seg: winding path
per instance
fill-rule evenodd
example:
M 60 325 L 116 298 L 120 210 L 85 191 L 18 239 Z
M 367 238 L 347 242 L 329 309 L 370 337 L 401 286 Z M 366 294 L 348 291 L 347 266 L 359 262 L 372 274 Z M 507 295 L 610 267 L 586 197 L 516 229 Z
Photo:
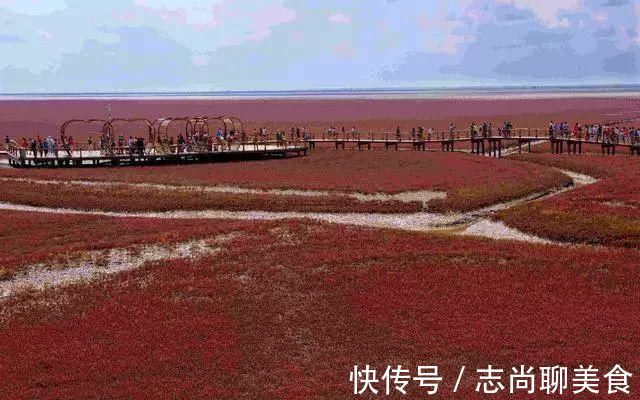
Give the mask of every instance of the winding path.
M 527 202 L 547 198 L 597 181 L 592 177 L 570 171 L 560 170 L 572 178 L 573 185 L 564 188 L 531 195 L 524 198 L 498 204 L 468 213 L 435 214 L 431 213 L 397 214 L 316 213 L 249 211 L 244 212 L 222 211 L 185 211 L 133 213 L 38 207 L 6 203 L 0 203 L 0 210 L 22 211 L 43 213 L 102 216 L 122 218 L 201 219 L 266 220 L 309 219 L 332 223 L 415 231 L 438 231 L 461 235 L 544 244 L 569 245 L 573 244 L 555 242 L 529 235 L 490 219 L 491 214 Z M 80 282 L 94 281 L 120 272 L 138 268 L 149 262 L 180 258 L 198 257 L 223 251 L 224 245 L 235 235 L 231 234 L 170 245 L 151 245 L 84 253 L 80 259 L 62 267 L 42 264 L 31 265 L 11 279 L 0 282 L 0 302 L 25 291 L 61 287 Z M 94 185 L 106 185 L 118 183 L 74 181 Z M 274 195 L 286 195 L 289 191 L 275 191 Z M 166 190 L 171 190 L 175 187 L 162 187 Z M 305 191 L 306 195 L 319 195 L 316 193 L 309 193 Z
M 0 210 L 4 210 L 61 214 L 88 215 L 127 218 L 184 219 L 272 220 L 299 219 L 310 219 L 324 222 L 353 225 L 376 228 L 385 228 L 412 231 L 448 231 L 452 233 L 497 239 L 516 240 L 538 243 L 553 243 L 548 240 L 529 235 L 508 227 L 500 222 L 491 221 L 489 217 L 496 212 L 528 202 L 553 196 L 576 187 L 594 183 L 596 179 L 576 172 L 560 170 L 572 178 L 573 182 L 571 186 L 542 193 L 536 193 L 517 200 L 501 203 L 467 213 L 452 213 L 442 214 L 423 212 L 406 214 L 356 213 L 282 212 L 262 211 L 236 211 L 214 210 L 190 211 L 177 210 L 166 212 L 118 212 L 64 208 L 51 208 L 8 203 L 0 203 Z M 400 199 L 404 201 L 414 201 L 418 199 L 425 201 L 441 196 L 436 192 L 423 191 L 402 193 L 398 195 L 381 195 L 344 194 L 364 201 L 374 199 Z M 308 196 L 327 196 L 329 192 L 275 190 L 263 191 L 226 187 L 212 187 L 204 190 L 246 193 L 267 193 L 275 195 L 289 195 L 293 193 Z M 177 186 L 142 184 L 124 184 L 136 187 L 152 187 L 161 190 L 185 189 Z M 116 182 L 73 181 L 69 183 L 101 186 L 106 185 L 121 185 Z M 59 181 L 42 181 L 34 180 L 38 183 L 56 183 Z

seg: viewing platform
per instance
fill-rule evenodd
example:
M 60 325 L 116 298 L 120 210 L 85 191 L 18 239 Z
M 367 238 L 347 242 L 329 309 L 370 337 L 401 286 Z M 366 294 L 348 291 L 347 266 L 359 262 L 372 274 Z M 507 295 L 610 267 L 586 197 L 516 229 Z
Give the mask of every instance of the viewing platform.
M 558 154 L 566 153 L 581 154 L 583 144 L 589 144 L 601 146 L 602 154 L 616 154 L 616 149 L 629 151 L 631 155 L 640 155 L 640 140 L 637 138 L 628 142 L 621 142 L 599 138 L 594 139 L 584 138 L 579 138 L 569 135 L 549 135 L 548 130 L 536 128 L 515 128 L 507 132 L 494 133 L 485 135 L 479 134 L 473 135 L 468 131 L 457 130 L 452 132 L 434 132 L 430 134 L 425 133 L 422 137 L 409 135 L 405 133 L 400 134 L 384 132 L 354 133 L 332 135 L 324 134 L 320 137 L 314 137 L 307 139 L 309 149 L 314 149 L 321 144 L 329 144 L 336 149 L 344 149 L 348 147 L 360 150 L 365 149 L 371 150 L 377 144 L 379 148 L 400 150 L 400 148 L 426 151 L 428 145 L 436 145 L 436 149 L 446 152 L 460 150 L 461 145 L 470 144 L 471 153 L 475 154 L 501 157 L 504 148 L 517 146 L 519 152 L 526 150 L 531 152 L 531 146 L 535 143 L 548 142 L 551 146 L 551 153 Z
M 53 139 L 50 135 L 46 140 L 23 139 L 22 145 L 8 138 L 5 141 L 5 156 L 0 155 L 0 162 L 19 168 L 37 167 L 48 168 L 172 164 L 277 158 L 308 155 L 308 142 L 299 140 L 287 141 L 280 137 L 272 141 L 268 137 L 247 139 L 240 119 L 232 116 L 222 116 L 210 117 L 203 116 L 162 118 L 152 121 L 142 118 L 121 119 L 110 116 L 106 119 L 68 120 L 62 124 L 59 139 Z M 83 137 L 97 136 L 98 140 L 85 143 L 76 143 L 67 132 L 72 125 L 81 126 Z M 123 130 L 126 126 L 133 127 L 135 132 L 124 135 Z M 213 127 L 218 124 L 218 130 Z
M 20 147 L 10 146 L 6 154 L 9 166 L 18 167 L 86 167 L 169 164 L 245 160 L 271 158 L 280 158 L 306 155 L 308 151 L 307 145 L 303 143 L 297 144 L 277 145 L 273 143 L 267 143 L 255 145 L 254 143 L 238 143 L 224 149 L 202 148 L 190 148 L 178 149 L 178 146 L 172 146 L 171 151 L 166 151 L 152 147 L 146 148 L 142 151 L 132 151 L 128 148 L 115 148 L 108 151 L 100 150 L 86 149 L 86 143 L 77 150 L 50 152 L 46 155 L 34 155 L 32 151 Z
M 71 120 L 63 124 L 59 141 L 53 149 L 33 142 L 27 147 L 11 140 L 5 143 L 5 152 L 0 152 L 0 163 L 18 168 L 39 167 L 50 168 L 174 164 L 304 156 L 321 144 L 328 144 L 336 149 L 372 149 L 376 146 L 385 149 L 425 151 L 432 145 L 444 152 L 465 151 L 475 154 L 501 157 L 506 149 L 532 152 L 532 144 L 550 143 L 552 154 L 581 154 L 585 144 L 600 146 L 602 153 L 614 155 L 621 150 L 629 151 L 631 155 L 640 155 L 640 138 L 634 137 L 621 141 L 603 135 L 579 137 L 566 133 L 550 135 L 548 130 L 536 128 L 516 128 L 478 133 L 458 130 L 442 132 L 399 133 L 377 132 L 324 133 L 319 137 L 307 133 L 301 138 L 292 137 L 288 141 L 282 133 L 273 138 L 268 135 L 247 139 L 240 121 L 233 117 L 191 117 L 187 118 L 163 118 L 153 122 L 143 119 Z M 74 143 L 66 138 L 66 128 L 73 123 L 89 124 L 102 124 L 99 143 Z M 137 139 L 126 147 L 121 133 L 116 143 L 115 125 L 120 122 L 129 123 L 144 123 L 144 131 L 138 132 Z M 180 133 L 180 144 L 175 144 L 169 130 L 171 124 L 177 122 L 184 124 L 184 136 Z M 218 120 L 224 124 L 224 136 L 220 130 L 212 136 L 208 123 Z M 149 141 L 142 139 L 148 133 Z

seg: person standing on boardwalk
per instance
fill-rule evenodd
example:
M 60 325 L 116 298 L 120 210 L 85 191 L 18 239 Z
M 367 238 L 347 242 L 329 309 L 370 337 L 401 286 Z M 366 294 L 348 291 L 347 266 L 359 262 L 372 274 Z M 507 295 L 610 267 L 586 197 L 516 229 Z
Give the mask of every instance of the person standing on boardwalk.
M 37 135 L 36 142 L 38 152 L 40 157 L 41 157 L 42 159 L 44 150 L 43 149 L 42 139 L 40 135 Z
M 44 157 L 46 157 L 48 156 L 50 144 L 49 137 L 46 137 L 42 143 L 42 146 Z
M 259 135 L 260 135 L 257 130 L 254 130 L 253 140 L 253 144 L 254 150 L 258 150 L 258 147 L 260 139 Z
M 33 157 L 36 158 L 37 158 L 37 144 L 36 140 L 32 139 L 30 139 L 30 149 L 33 154 Z
M 62 149 L 66 152 L 69 157 L 71 157 L 71 137 L 64 137 L 64 141 L 62 141 L 61 146 L 62 144 Z
M 178 147 L 177 148 L 177 152 L 179 153 L 183 152 L 183 148 L 185 144 L 185 142 L 184 138 L 181 133 L 178 136 L 177 143 Z

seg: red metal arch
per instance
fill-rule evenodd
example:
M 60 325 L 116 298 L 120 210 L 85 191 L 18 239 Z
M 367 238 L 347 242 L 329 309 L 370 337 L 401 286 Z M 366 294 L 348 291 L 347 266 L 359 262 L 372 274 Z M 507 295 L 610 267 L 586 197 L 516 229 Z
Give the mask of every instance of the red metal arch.
M 221 118 L 226 122 L 224 123 L 229 125 L 228 131 L 232 130 L 238 133 L 242 132 L 243 130 L 243 126 L 242 121 L 238 118 L 234 116 L 227 116 L 229 115 L 220 117 Z
M 121 122 L 130 123 L 141 122 L 147 125 L 149 142 L 153 143 L 155 140 L 154 134 L 154 130 L 152 122 L 144 118 L 131 118 L 127 119 L 121 118 L 110 119 L 110 123 L 115 132 L 115 124 Z
M 232 116 L 221 116 L 209 117 L 200 116 L 196 117 L 170 117 L 157 119 L 151 124 L 155 142 L 161 139 L 168 139 L 169 133 L 169 129 L 173 123 L 180 122 L 185 122 L 185 136 L 188 137 L 195 133 L 206 133 L 210 134 L 210 121 L 217 120 L 223 122 L 225 133 L 229 133 L 233 131 L 239 133 L 243 131 L 243 126 L 242 122 L 239 118 Z
M 209 126 L 207 117 L 192 117 L 187 121 L 186 132 L 187 138 L 197 134 L 210 134 Z
M 60 139 L 66 141 L 67 135 L 67 128 L 73 124 L 84 124 L 88 125 L 98 123 L 102 123 L 102 132 L 103 138 L 113 141 L 115 134 L 115 124 L 123 122 L 127 123 L 142 122 L 147 126 L 149 138 L 150 142 L 154 143 L 162 139 L 168 139 L 169 134 L 169 130 L 172 124 L 179 122 L 185 122 L 185 136 L 190 137 L 196 133 L 205 133 L 210 134 L 210 122 L 216 120 L 223 123 L 225 133 L 235 132 L 240 133 L 243 131 L 242 121 L 235 116 L 222 116 L 208 117 L 204 116 L 192 117 L 181 117 L 159 118 L 152 122 L 143 118 L 131 118 L 127 119 L 121 118 L 111 119 L 107 120 L 103 119 L 72 119 L 64 122 L 61 127 L 60 132 Z
M 240 119 L 233 116 L 226 116 L 222 115 L 224 116 L 208 117 L 206 121 L 216 120 L 220 121 L 224 124 L 225 133 L 228 133 L 232 131 L 237 132 L 241 132 L 243 129 L 242 121 Z
M 169 129 L 172 123 L 182 121 L 187 122 L 192 118 L 188 117 L 173 117 L 169 118 L 161 118 L 156 120 L 151 124 L 155 132 L 154 135 L 154 141 L 158 141 L 162 139 L 168 140 L 169 133 Z M 185 135 L 188 128 L 186 123 L 185 126 Z
M 73 124 L 83 124 L 88 125 L 98 123 L 102 123 L 102 135 L 107 137 L 113 139 L 114 130 L 109 120 L 99 119 L 73 119 L 66 121 L 62 124 L 60 132 L 60 137 L 61 143 L 65 143 L 67 139 L 66 131 L 69 126 Z

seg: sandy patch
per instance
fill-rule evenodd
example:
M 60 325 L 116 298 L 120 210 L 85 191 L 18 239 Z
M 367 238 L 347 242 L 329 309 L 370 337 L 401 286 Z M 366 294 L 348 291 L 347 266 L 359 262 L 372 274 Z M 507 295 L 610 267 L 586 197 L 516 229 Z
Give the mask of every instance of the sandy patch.
M 612 208 L 635 209 L 637 209 L 638 208 L 634 205 L 630 204 L 620 201 L 606 201 L 601 203 L 602 204 Z
M 550 197 L 581 186 L 598 182 L 595 178 L 570 171 L 560 170 L 573 179 L 574 184 L 563 188 L 530 195 L 520 199 L 495 204 L 473 212 L 440 214 L 424 212 L 409 214 L 316 213 L 300 212 L 238 211 L 211 210 L 195 211 L 145 212 L 132 213 L 122 212 L 114 212 L 38 207 L 4 203 L 0 203 L 0 210 L 5 210 L 62 214 L 78 214 L 127 218 L 131 217 L 165 219 L 221 219 L 244 220 L 261 220 L 310 219 L 329 223 L 353 225 L 366 227 L 396 229 L 410 231 L 452 230 L 468 225 L 460 234 L 498 239 L 523 241 L 535 243 L 551 243 L 543 239 L 528 235 L 508 227 L 502 223 L 492 222 L 486 218 L 497 212 L 525 203 Z M 404 200 L 417 198 L 406 194 L 386 195 L 387 196 L 405 196 Z M 415 196 L 425 198 L 432 194 L 423 193 Z M 91 183 L 90 184 L 110 185 L 114 183 Z M 234 188 L 233 190 L 254 190 Z M 278 191 L 288 193 L 298 191 Z M 370 199 L 377 195 L 368 195 Z
M 583 174 L 568 170 L 556 168 L 557 170 L 570 177 L 573 181 L 576 186 L 583 186 L 593 184 L 599 181 L 595 178 L 588 175 Z
M 216 193 L 287 196 L 320 197 L 329 197 L 336 196 L 352 198 L 362 202 L 385 201 L 396 201 L 410 203 L 421 202 L 425 208 L 430 200 L 447 198 L 445 192 L 427 190 L 403 192 L 391 194 L 383 193 L 368 194 L 356 192 L 327 191 L 315 190 L 280 189 L 255 189 L 223 185 L 209 186 L 189 186 L 143 183 L 129 183 L 74 180 L 65 181 L 55 180 L 43 180 L 24 178 L 13 178 L 3 177 L 0 181 L 20 182 L 47 185 L 52 185 L 106 187 L 126 187 L 142 189 L 149 189 L 163 191 L 192 191 Z
M 223 235 L 216 238 L 197 240 L 165 246 L 157 245 L 140 246 L 99 251 L 92 251 L 80 253 L 66 263 L 59 263 L 53 264 L 41 263 L 30 266 L 23 272 L 17 275 L 12 280 L 0 281 L 0 299 L 8 297 L 27 290 L 40 290 L 67 285 L 84 281 L 91 281 L 128 270 L 139 268 L 146 263 L 171 259 L 195 258 L 220 252 L 224 243 L 232 239 L 234 235 Z
M 551 244 L 551 241 L 527 234 L 507 226 L 501 222 L 492 221 L 487 219 L 482 219 L 472 224 L 459 234 L 463 235 L 481 237 L 504 240 L 522 241 L 532 243 Z

